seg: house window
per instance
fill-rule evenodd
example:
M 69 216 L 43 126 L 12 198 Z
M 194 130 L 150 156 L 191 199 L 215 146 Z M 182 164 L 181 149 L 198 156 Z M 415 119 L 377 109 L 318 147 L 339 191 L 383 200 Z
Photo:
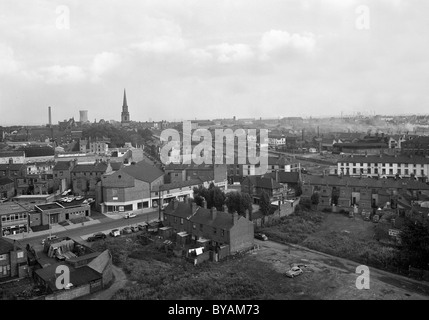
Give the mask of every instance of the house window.
M 7 259 L 7 255 L 5 254 L 1 255 L 0 256 L 0 261 L 5 260 Z
M 367 171 L 368 174 L 371 174 L 371 168 L 368 168 Z
M 203 224 L 200 224 L 200 231 L 204 230 L 203 229 Z
M 19 251 L 18 253 L 17 251 L 17 256 L 18 260 L 19 258 L 23 258 L 24 256 L 24 252 L 23 251 Z
M 356 174 L 356 168 L 353 168 L 353 174 Z
M 174 220 L 175 223 L 177 223 L 177 217 L 175 217 Z
M 226 236 L 225 235 L 225 230 L 222 229 L 221 232 L 222 237 Z
M 196 227 L 196 224 L 193 224 L 193 228 L 195 231 Z
M 181 217 L 180 222 L 183 226 L 184 221 L 183 217 L 182 219 Z
M 389 174 L 392 175 L 393 173 L 393 169 L 389 169 Z
M 401 175 L 401 169 L 398 169 L 397 172 L 397 174 Z

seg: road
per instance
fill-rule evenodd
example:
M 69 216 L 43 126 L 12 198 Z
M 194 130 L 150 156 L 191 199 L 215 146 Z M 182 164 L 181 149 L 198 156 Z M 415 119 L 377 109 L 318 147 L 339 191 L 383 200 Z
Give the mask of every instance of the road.
M 361 264 L 348 260 L 313 250 L 298 245 L 288 244 L 283 244 L 271 241 L 266 241 L 254 240 L 263 249 L 257 254 L 260 258 L 273 264 L 274 268 L 284 273 L 291 263 L 302 262 L 310 266 L 302 278 L 293 279 L 296 286 L 296 290 L 305 292 L 308 297 L 322 299 L 382 299 L 397 300 L 408 299 L 429 300 L 429 283 L 424 281 L 420 281 L 384 271 L 371 267 L 369 268 L 370 282 L 370 290 L 358 290 L 355 285 L 356 279 L 360 274 L 356 274 L 356 268 Z M 318 292 L 323 293 L 320 297 L 316 295 Z
M 138 215 L 134 218 L 128 219 L 119 219 L 115 220 L 111 219 L 101 219 L 100 223 L 82 227 L 74 229 L 70 229 L 66 231 L 55 233 L 58 237 L 64 237 L 77 238 L 86 235 L 104 231 L 109 231 L 113 229 L 132 225 L 157 219 L 159 218 L 159 211 L 152 211 L 154 212 L 136 214 Z M 28 238 L 19 239 L 19 243 L 20 243 L 24 246 L 28 244 L 33 245 L 40 245 L 42 239 L 46 238 L 48 236 L 46 234 L 44 235 Z

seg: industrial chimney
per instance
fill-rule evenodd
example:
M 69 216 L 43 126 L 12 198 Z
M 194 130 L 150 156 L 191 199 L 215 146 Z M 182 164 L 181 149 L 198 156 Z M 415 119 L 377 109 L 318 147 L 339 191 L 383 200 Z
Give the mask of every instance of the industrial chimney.
M 48 110 L 48 115 L 49 119 L 48 120 L 49 122 L 48 123 L 50 128 L 52 125 L 52 117 L 51 112 L 51 108 L 49 105 Z

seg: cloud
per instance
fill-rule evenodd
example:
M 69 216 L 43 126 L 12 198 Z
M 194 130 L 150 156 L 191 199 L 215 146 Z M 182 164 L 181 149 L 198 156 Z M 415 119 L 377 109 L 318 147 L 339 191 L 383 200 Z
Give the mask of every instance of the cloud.
M 16 60 L 13 49 L 8 46 L 0 44 L 0 75 L 3 75 L 12 74 L 16 72 L 20 69 L 20 63 Z
M 239 44 L 233 44 L 223 43 L 219 45 L 208 46 L 208 50 L 213 52 L 216 56 L 218 62 L 223 63 L 239 62 L 248 61 L 254 57 L 254 54 L 252 50 L 249 45 L 243 44 L 237 43 Z
M 316 40 L 315 36 L 311 33 L 297 34 L 296 33 L 292 34 L 286 31 L 278 30 L 271 30 L 271 31 L 264 33 L 261 39 L 259 46 L 260 53 L 262 59 L 266 59 L 273 55 L 281 53 L 288 52 L 311 53 L 315 49 L 316 45 Z
M 123 61 L 122 57 L 119 54 L 110 52 L 103 52 L 95 56 L 91 66 L 90 65 L 91 76 L 91 80 L 96 82 L 100 80 L 102 76 L 110 72 L 120 66 Z
M 40 69 L 39 72 L 43 77 L 47 84 L 51 84 L 72 83 L 81 81 L 86 79 L 86 75 L 82 68 L 77 66 L 65 66 L 56 65 L 52 66 L 46 67 Z

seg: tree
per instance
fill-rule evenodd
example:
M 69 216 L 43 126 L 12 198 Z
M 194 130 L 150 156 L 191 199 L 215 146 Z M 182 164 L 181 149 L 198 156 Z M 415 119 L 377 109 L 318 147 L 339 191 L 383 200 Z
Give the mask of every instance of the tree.
M 314 205 L 318 205 L 319 203 L 319 194 L 320 193 L 316 192 L 312 194 L 311 199 L 311 203 Z
M 301 196 L 302 194 L 302 188 L 301 184 L 298 184 L 295 190 L 295 196 Z
M 262 191 L 260 201 L 259 207 L 260 205 L 260 210 L 263 214 L 264 215 L 269 215 L 271 210 L 271 204 L 269 195 L 264 191 Z
M 252 200 L 249 194 L 245 193 L 237 192 L 231 192 L 227 194 L 226 198 L 225 203 L 227 206 L 230 213 L 236 212 L 239 214 L 244 216 L 246 212 L 246 208 L 251 214 L 252 210 Z
M 208 189 L 202 186 L 195 187 L 193 191 L 194 195 L 194 200 L 198 206 L 203 206 L 204 199 L 207 204 L 207 208 L 215 207 L 217 210 L 221 211 L 225 202 L 226 197 L 223 191 L 212 183 Z
M 425 269 L 429 269 L 429 225 L 426 219 L 424 222 L 414 221 L 406 216 L 400 235 L 402 245 L 401 252 L 413 267 Z

